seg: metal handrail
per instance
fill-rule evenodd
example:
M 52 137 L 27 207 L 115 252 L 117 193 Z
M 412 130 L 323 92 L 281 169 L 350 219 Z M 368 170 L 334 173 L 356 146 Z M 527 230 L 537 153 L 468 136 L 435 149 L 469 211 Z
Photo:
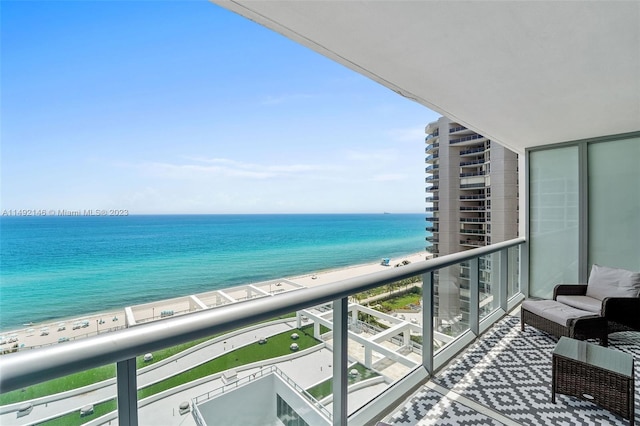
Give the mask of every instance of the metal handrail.
M 277 295 L 222 306 L 140 325 L 71 342 L 0 356 L 0 387 L 2 393 L 96 367 L 132 359 L 136 356 L 232 330 L 299 310 L 345 298 L 354 294 L 418 275 L 427 273 L 524 243 L 525 239 L 520 238 L 424 261 L 414 262 L 401 268 L 395 268 Z

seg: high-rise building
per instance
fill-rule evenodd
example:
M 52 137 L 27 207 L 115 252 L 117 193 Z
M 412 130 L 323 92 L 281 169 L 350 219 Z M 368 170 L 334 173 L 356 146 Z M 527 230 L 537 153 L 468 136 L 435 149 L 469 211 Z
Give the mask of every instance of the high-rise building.
M 445 117 L 426 125 L 426 177 L 428 236 L 427 250 L 437 257 L 512 239 L 518 237 L 518 157 L 515 153 L 479 134 Z M 468 266 L 444 268 L 437 276 L 436 287 L 437 322 L 443 331 L 455 333 L 456 323 L 466 323 L 470 272 Z M 486 305 L 490 305 L 493 299 L 491 289 L 492 281 L 490 259 L 481 259 L 478 271 Z

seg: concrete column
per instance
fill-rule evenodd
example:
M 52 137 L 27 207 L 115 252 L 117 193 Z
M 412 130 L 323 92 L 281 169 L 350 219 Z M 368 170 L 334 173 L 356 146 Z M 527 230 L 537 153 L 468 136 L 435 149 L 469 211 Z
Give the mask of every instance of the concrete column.
M 365 367 L 372 369 L 372 349 L 369 345 L 365 345 L 365 354 L 364 359 Z

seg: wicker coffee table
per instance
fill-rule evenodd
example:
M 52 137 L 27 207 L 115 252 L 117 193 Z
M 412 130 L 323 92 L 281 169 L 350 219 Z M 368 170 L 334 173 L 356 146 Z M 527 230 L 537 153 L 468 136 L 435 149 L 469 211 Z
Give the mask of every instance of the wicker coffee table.
M 626 353 L 565 337 L 561 337 L 552 355 L 552 402 L 555 403 L 555 393 L 570 395 L 586 401 L 589 401 L 630 420 L 630 424 L 634 425 L 634 372 L 633 357 Z

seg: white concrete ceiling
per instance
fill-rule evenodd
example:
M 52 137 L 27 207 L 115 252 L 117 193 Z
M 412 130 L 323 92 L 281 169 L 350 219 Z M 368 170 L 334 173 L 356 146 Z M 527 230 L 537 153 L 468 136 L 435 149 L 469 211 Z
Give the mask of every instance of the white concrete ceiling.
M 329 1 L 211 0 L 216 3 L 278 32 L 378 82 L 383 85 L 504 145 L 521 152 L 527 147 L 636 131 L 640 131 L 640 1 Z

